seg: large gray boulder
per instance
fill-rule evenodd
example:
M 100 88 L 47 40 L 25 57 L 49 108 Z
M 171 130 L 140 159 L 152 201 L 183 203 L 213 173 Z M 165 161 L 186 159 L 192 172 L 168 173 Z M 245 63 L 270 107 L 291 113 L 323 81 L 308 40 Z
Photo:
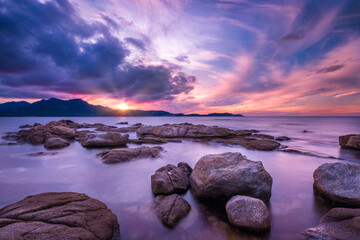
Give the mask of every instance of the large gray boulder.
M 196 164 L 190 178 L 191 189 L 195 196 L 202 198 L 217 198 L 222 197 L 229 198 L 236 195 L 245 195 L 257 198 L 267 202 L 271 196 L 272 178 L 268 172 L 264 168 L 260 161 L 251 161 L 241 154 L 228 152 L 229 153 L 217 154 L 211 154 L 203 156 Z
M 243 228 L 247 230 L 254 231 L 269 231 L 271 226 L 270 221 L 270 215 L 268 210 L 264 202 L 259 199 L 251 197 L 238 195 L 231 198 L 226 204 L 226 210 L 228 218 L 231 224 L 235 226 Z
M 178 195 L 176 194 L 171 194 L 173 195 L 165 196 L 161 195 L 157 196 L 154 200 L 154 207 L 156 214 L 163 224 L 171 228 L 175 227 L 180 220 L 187 215 L 191 208 L 190 204 L 184 199 Z
M 180 162 L 177 167 L 173 165 L 169 164 L 165 166 L 158 169 L 151 177 L 151 186 L 153 194 L 162 194 L 166 195 L 176 193 L 182 193 L 186 191 L 189 187 L 189 177 L 193 169 L 186 163 Z
M 50 149 L 57 149 L 66 147 L 70 145 L 70 142 L 64 139 L 57 137 L 53 137 L 48 139 L 45 141 L 44 147 Z
M 116 240 L 120 238 L 119 226 L 116 215 L 107 208 L 105 204 L 84 194 L 69 192 L 63 193 L 43 193 L 28 197 L 16 203 L 6 206 L 0 210 L 0 239 L 9 240 L 27 239 L 48 240 L 48 239 L 57 240 L 68 239 L 66 240 L 91 239 L 97 240 L 102 239 Z
M 115 132 L 108 132 L 104 134 L 95 134 L 91 133 L 87 135 L 84 141 L 82 141 L 82 146 L 89 148 L 104 147 L 114 147 L 125 146 L 128 141 L 129 135 L 127 134 L 123 134 Z
M 154 136 L 162 138 L 192 138 L 225 137 L 229 137 L 237 135 L 235 131 L 227 128 L 215 127 L 208 126 L 202 125 L 195 125 L 187 123 L 181 124 L 167 124 L 156 126 L 142 126 L 135 132 L 141 136 L 148 136 L 146 135 Z
M 322 218 L 319 225 L 315 227 L 307 229 L 303 233 L 303 239 L 310 240 L 360 240 L 360 209 L 338 208 L 333 208 Z
M 356 207 L 360 207 L 360 166 L 356 164 L 342 163 L 325 163 L 320 166 L 315 170 L 313 175 L 314 181 L 313 188 L 314 186 L 315 191 L 327 201 L 332 204 L 340 206 Z
M 142 146 L 143 147 L 133 148 L 123 148 L 115 149 L 104 151 L 98 155 L 102 158 L 102 159 L 104 163 L 115 163 L 131 161 L 132 160 L 142 158 L 153 158 L 158 157 L 160 156 L 160 152 L 163 151 L 163 148 L 159 146 L 152 147 L 148 147 Z
M 351 134 L 349 135 L 339 136 L 339 143 L 342 148 L 344 148 L 355 149 L 360 150 L 360 134 Z

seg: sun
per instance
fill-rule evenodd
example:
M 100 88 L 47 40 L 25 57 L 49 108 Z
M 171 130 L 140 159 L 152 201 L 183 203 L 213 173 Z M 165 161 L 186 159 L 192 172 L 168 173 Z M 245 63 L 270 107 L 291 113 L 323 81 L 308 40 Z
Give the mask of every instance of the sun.
M 117 108 L 121 110 L 128 110 L 129 108 L 129 107 L 126 103 L 122 103 L 118 105 L 117 104 Z

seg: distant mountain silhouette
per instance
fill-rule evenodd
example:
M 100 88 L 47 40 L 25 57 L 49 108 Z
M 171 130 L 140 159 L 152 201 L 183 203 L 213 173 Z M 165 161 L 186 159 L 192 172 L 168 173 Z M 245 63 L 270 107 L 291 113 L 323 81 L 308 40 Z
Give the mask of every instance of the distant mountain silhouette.
M 243 116 L 240 114 L 235 115 L 228 113 L 212 113 L 207 115 L 193 114 L 186 115 L 181 113 L 177 114 L 173 114 L 169 112 L 152 110 L 151 111 L 135 110 L 118 110 L 98 105 L 92 105 L 80 99 L 62 100 L 54 98 L 51 98 L 47 100 L 44 99 L 33 103 L 29 103 L 25 101 L 17 102 L 9 102 L 0 104 L 0 116 Z

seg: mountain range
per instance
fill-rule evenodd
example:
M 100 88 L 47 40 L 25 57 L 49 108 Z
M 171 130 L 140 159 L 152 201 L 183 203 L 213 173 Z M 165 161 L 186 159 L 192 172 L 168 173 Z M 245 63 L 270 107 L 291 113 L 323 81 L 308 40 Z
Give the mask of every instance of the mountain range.
M 111 108 L 98 105 L 92 105 L 81 99 L 62 100 L 55 98 L 51 98 L 46 100 L 45 99 L 32 103 L 24 101 L 16 102 L 9 102 L 0 104 L 0 116 L 200 116 L 235 116 L 240 117 L 244 116 L 240 114 L 222 113 L 212 113 L 204 115 L 200 114 L 185 114 L 181 113 L 175 114 L 169 112 L 158 110 L 152 110 L 148 111 L 140 110 L 116 110 Z

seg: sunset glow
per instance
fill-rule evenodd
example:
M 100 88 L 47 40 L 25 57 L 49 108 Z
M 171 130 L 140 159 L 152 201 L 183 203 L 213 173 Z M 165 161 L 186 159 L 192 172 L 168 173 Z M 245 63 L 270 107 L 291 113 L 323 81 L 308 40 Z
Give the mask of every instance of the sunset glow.
M 64 99 L 80 98 L 91 103 L 123 110 L 131 109 L 150 110 L 163 110 L 175 113 L 193 113 L 228 112 L 249 115 L 360 115 L 360 20 L 360 2 L 353 0 L 335 1 L 284 1 L 280 0 L 264 1 L 227 1 L 223 0 L 197 1 L 137 0 L 131 1 L 107 0 L 96 3 L 90 0 L 38 1 L 21 0 L 17 1 L 0 1 L 0 17 L 5 24 L 0 27 L 1 36 L 0 47 L 7 50 L 0 52 L 0 102 L 26 100 L 30 102 L 53 97 Z M 124 99 L 124 103 L 119 103 L 119 99 Z

